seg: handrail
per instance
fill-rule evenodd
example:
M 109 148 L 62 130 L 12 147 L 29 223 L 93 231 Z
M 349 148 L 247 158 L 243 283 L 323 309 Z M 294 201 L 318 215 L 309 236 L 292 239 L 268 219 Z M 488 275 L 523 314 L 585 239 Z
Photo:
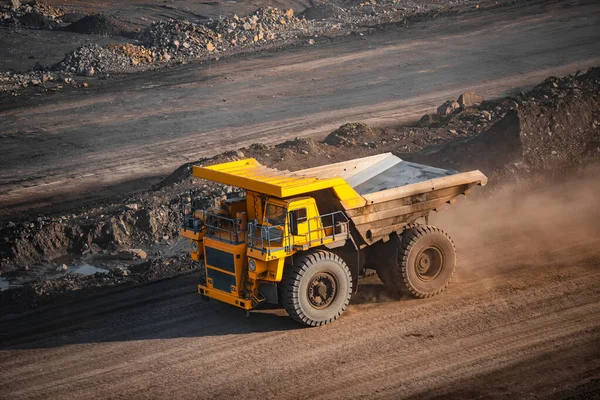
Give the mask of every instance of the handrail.
M 302 241 L 301 245 L 308 245 L 310 248 L 315 242 L 322 244 L 325 240 L 330 239 L 336 240 L 336 236 L 345 234 L 345 239 L 349 239 L 349 220 L 343 211 L 336 211 L 307 219 L 307 232 L 299 235 L 283 235 L 285 230 L 285 225 L 268 225 L 258 226 L 256 222 L 250 222 L 248 231 L 247 242 L 249 247 L 263 252 L 269 254 L 273 251 L 284 249 L 286 251 L 291 251 L 296 244 L 296 238 L 302 236 L 308 239 Z M 317 228 L 311 230 L 311 220 L 318 220 L 320 221 L 320 225 L 317 221 Z M 281 231 L 282 235 L 278 237 L 272 239 L 272 232 Z M 324 233 L 317 238 L 313 239 L 314 234 L 318 232 Z M 331 223 L 329 226 L 323 223 L 331 217 Z M 327 235 L 328 229 L 331 229 L 331 234 Z M 340 232 L 335 232 L 339 226 Z M 257 237 L 257 230 L 261 235 Z
M 201 221 L 197 219 L 192 215 L 184 215 L 182 223 L 182 228 L 187 230 L 191 230 L 197 233 L 198 232 L 203 229 L 204 225 Z
M 230 218 L 213 213 L 206 213 L 205 224 L 207 228 L 206 236 L 212 238 L 231 243 L 240 243 L 240 233 L 243 220 L 240 218 Z M 218 233 L 224 233 L 226 237 L 224 237 Z
M 307 231 L 299 235 L 285 234 L 286 224 L 274 225 L 260 225 L 252 221 L 248 222 L 248 235 L 242 235 L 244 219 L 240 218 L 231 218 L 211 212 L 205 212 L 204 225 L 206 229 L 206 237 L 234 244 L 242 243 L 245 239 L 250 248 L 269 254 L 273 251 L 280 250 L 291 251 L 300 237 L 304 238 L 299 245 L 312 247 L 316 243 L 322 244 L 326 240 L 331 239 L 335 240 L 341 235 L 345 235 L 344 239 L 349 239 L 349 220 L 345 213 L 340 211 L 324 214 L 306 219 Z M 182 226 L 189 229 L 200 230 L 195 218 L 186 216 Z

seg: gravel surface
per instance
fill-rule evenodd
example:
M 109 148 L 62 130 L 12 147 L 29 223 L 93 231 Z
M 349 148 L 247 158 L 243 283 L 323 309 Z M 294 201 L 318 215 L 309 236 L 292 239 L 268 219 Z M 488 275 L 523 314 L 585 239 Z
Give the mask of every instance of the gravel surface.
M 16 7 L 10 1 L 0 5 L 0 23 L 6 26 L 43 29 L 62 29 L 83 34 L 129 38 L 133 42 L 125 44 L 129 48 L 137 48 L 133 53 L 114 46 L 91 43 L 87 43 L 66 54 L 61 62 L 47 66 L 39 65 L 37 69 L 42 70 L 48 78 L 41 81 L 39 74 L 34 74 L 30 71 L 0 72 L 0 92 L 16 97 L 27 87 L 37 87 L 49 80 L 58 80 L 65 75 L 100 76 L 107 78 L 112 74 L 140 71 L 234 54 L 245 51 L 260 50 L 274 45 L 315 44 L 315 39 L 372 32 L 372 28 L 388 24 L 406 26 L 410 23 L 434 19 L 442 15 L 452 15 L 481 9 L 479 3 L 485 4 L 484 8 L 496 8 L 499 2 L 483 1 L 476 4 L 469 0 L 460 0 L 447 3 L 431 0 L 400 2 L 396 0 L 355 4 L 349 3 L 317 3 L 303 12 L 299 19 L 292 8 L 285 10 L 269 7 L 260 8 L 244 16 L 232 15 L 198 22 L 185 19 L 159 20 L 135 32 L 131 24 L 102 13 L 86 15 L 68 24 L 62 18 L 69 13 L 36 0 Z M 136 53 L 146 53 L 145 57 L 136 57 Z
M 6 151 L 0 161 L 0 215 L 19 215 L 34 209 L 43 214 L 51 210 L 76 209 L 90 203 L 144 189 L 160 180 L 184 163 L 259 143 L 266 145 L 284 142 L 298 137 L 318 140 L 347 122 L 361 122 L 377 127 L 393 127 L 419 120 L 425 113 L 433 113 L 445 100 L 456 100 L 463 92 L 472 91 L 488 99 L 501 98 L 532 87 L 551 75 L 562 76 L 599 64 L 600 54 L 595 44 L 598 38 L 596 3 L 565 2 L 554 5 L 527 4 L 483 12 L 477 15 L 447 17 L 423 23 L 414 29 L 390 29 L 371 35 L 355 35 L 289 50 L 248 55 L 201 64 L 197 63 L 120 77 L 116 86 L 110 80 L 76 77 L 76 85 L 89 84 L 81 90 L 65 88 L 60 91 L 0 100 L 1 144 Z M 520 41 L 519 29 L 528 29 L 528 41 Z
M 203 398 L 303 398 L 313 396 L 324 398 L 566 398 L 572 396 L 591 399 L 599 394 L 600 327 L 597 315 L 600 311 L 598 230 L 585 222 L 598 213 L 593 196 L 584 194 L 591 184 L 598 184 L 597 175 L 591 180 L 575 180 L 533 193 L 508 188 L 505 194 L 492 201 L 473 200 L 438 214 L 446 219 L 435 222 L 452 233 L 460 255 L 456 278 L 443 295 L 423 300 L 388 298 L 375 276 L 364 282 L 345 314 L 335 323 L 321 328 L 301 329 L 280 310 L 259 310 L 246 319 L 241 311 L 217 302 L 203 302 L 193 290 L 198 278 L 194 274 L 118 292 L 108 290 L 93 298 L 78 298 L 75 303 L 41 307 L 26 314 L 0 317 L 0 323 L 11 328 L 0 332 L 0 391 L 11 398 L 135 398 L 158 397 Z M 565 207 L 574 195 L 580 199 L 579 207 Z M 548 224 L 561 231 L 561 240 L 556 240 L 555 230 L 548 229 Z
M 14 0 L 0 4 L 1 43 L 21 43 L 47 33 L 34 47 L 80 35 L 87 37 L 58 64 L 34 67 L 34 71 L 0 73 L 0 167 L 0 334 L 0 394 L 9 398 L 369 398 L 598 398 L 600 394 L 600 289 L 600 212 L 596 204 L 600 190 L 600 68 L 587 68 L 598 64 L 598 6 L 592 1 L 526 2 L 416 1 L 318 2 L 274 1 L 279 10 L 211 1 L 206 8 L 230 10 L 222 15 L 202 16 L 190 1 L 162 4 L 120 2 L 80 3 L 88 16 L 72 14 L 72 2 L 63 2 L 68 11 L 37 2 L 24 4 Z M 490 185 L 431 218 L 433 223 L 449 232 L 457 246 L 459 259 L 455 278 L 445 294 L 424 300 L 390 297 L 375 275 L 362 281 L 347 312 L 334 325 L 302 330 L 278 308 L 253 311 L 249 319 L 239 310 L 218 302 L 203 303 L 195 291 L 199 273 L 189 259 L 187 241 L 178 238 L 181 197 L 190 195 L 205 205 L 233 189 L 190 178 L 190 167 L 253 157 L 272 167 L 294 170 L 389 151 L 407 160 L 459 170 L 479 168 L 490 177 Z M 148 10 L 173 19 L 143 17 Z

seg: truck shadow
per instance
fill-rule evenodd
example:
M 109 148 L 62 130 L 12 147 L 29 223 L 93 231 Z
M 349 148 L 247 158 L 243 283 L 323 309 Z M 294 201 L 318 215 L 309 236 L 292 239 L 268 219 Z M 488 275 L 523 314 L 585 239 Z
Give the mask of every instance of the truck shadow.
M 284 310 L 276 306 L 267 306 L 252 312 L 248 318 L 243 310 L 215 301 L 204 302 L 194 290 L 195 276 L 190 275 L 85 299 L 73 300 L 69 303 L 49 306 L 9 317 L 0 318 L 0 350 L 55 348 L 68 345 L 148 340 L 161 340 L 186 338 L 197 339 L 228 335 L 241 335 L 310 329 L 328 329 L 328 327 L 318 328 L 307 328 L 290 319 Z M 350 305 L 391 302 L 399 300 L 386 292 L 381 284 L 368 284 L 361 284 L 358 292 L 353 297 Z
M 253 312 L 251 317 L 245 317 L 244 312 L 225 305 L 213 303 L 214 309 L 210 310 L 205 306 L 196 310 L 189 309 L 174 313 L 157 313 L 150 315 L 135 316 L 118 313 L 111 315 L 98 315 L 70 321 L 61 320 L 56 323 L 37 324 L 28 318 L 20 321 L 18 326 L 11 327 L 0 335 L 0 351 L 24 349 L 54 348 L 71 345 L 149 340 L 160 340 L 211 337 L 229 335 L 241 335 L 304 329 L 285 315 L 276 315 L 269 313 Z
M 261 310 L 253 312 L 248 319 L 243 310 L 216 301 L 204 302 L 194 290 L 197 277 L 188 275 L 115 292 L 101 293 L 89 298 L 76 297 L 65 303 L 52 304 L 17 314 L 0 317 L 0 350 L 19 349 L 52 348 L 77 344 L 188 338 L 196 338 L 302 329 L 300 325 L 288 318 L 283 310 Z

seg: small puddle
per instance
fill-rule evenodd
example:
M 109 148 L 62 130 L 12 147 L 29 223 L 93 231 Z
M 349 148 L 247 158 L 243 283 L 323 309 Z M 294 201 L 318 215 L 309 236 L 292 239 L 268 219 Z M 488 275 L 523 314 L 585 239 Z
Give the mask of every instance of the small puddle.
M 111 272 L 105 268 L 96 267 L 92 265 L 88 264 L 81 264 L 74 266 L 69 266 L 66 271 L 56 272 L 50 272 L 45 274 L 45 279 L 56 279 L 63 276 L 68 273 L 77 274 L 87 276 L 97 273 L 105 274 Z M 16 288 L 23 285 L 19 283 L 12 283 L 6 278 L 0 277 L 0 291 L 3 291 Z
M 96 273 L 108 273 L 109 271 L 108 269 L 96 267 L 88 264 L 82 264 L 80 265 L 68 268 L 67 272 L 70 272 L 82 275 L 92 275 Z

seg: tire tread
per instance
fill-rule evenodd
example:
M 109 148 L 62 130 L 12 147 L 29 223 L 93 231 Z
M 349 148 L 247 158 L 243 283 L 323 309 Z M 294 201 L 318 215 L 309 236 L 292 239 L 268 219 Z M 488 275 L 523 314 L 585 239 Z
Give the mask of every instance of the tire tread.
M 350 271 L 347 265 L 340 257 L 333 253 L 322 250 L 318 250 L 307 253 L 302 257 L 291 267 L 286 269 L 282 280 L 284 288 L 283 295 L 283 306 L 292 319 L 304 325 L 315 327 L 328 324 L 338 319 L 348 306 L 352 292 L 352 279 Z M 341 265 L 346 273 L 349 281 L 349 289 L 346 298 L 342 307 L 336 314 L 325 320 L 319 321 L 311 319 L 301 310 L 298 291 L 303 273 L 307 272 L 311 266 L 323 260 L 331 260 Z

